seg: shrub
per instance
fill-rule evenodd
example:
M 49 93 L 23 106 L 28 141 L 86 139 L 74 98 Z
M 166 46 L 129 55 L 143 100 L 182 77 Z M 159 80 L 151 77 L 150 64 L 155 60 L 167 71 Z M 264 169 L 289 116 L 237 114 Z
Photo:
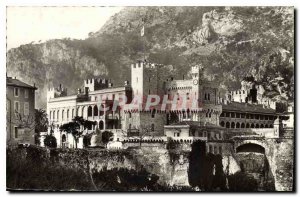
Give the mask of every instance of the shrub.
M 228 179 L 230 191 L 243 192 L 259 191 L 258 190 L 258 184 L 256 180 L 250 175 L 243 172 L 238 172 L 230 176 L 229 177 Z
M 46 147 L 52 148 L 56 148 L 57 146 L 57 142 L 56 138 L 52 135 L 46 135 L 45 140 L 44 138 L 44 143 Z
M 41 190 L 72 190 L 70 189 L 79 190 L 83 190 L 87 191 L 93 189 L 92 185 L 90 182 L 89 178 L 83 170 L 77 169 L 73 169 L 67 166 L 62 166 L 57 163 L 53 163 L 47 160 L 47 154 L 45 149 L 38 148 L 33 146 L 25 149 L 24 148 L 20 148 L 12 150 L 7 150 L 6 163 L 7 161 L 6 170 L 6 186 L 8 189 Z M 24 154 L 26 150 L 26 154 Z
M 98 188 L 102 188 L 105 191 L 142 191 L 144 187 L 150 190 L 154 191 L 153 190 L 159 178 L 159 177 L 153 174 L 151 174 L 144 170 L 138 171 L 132 169 L 120 168 L 114 168 L 109 170 L 105 169 L 99 172 L 94 172 L 93 175 L 94 182 L 95 182 Z

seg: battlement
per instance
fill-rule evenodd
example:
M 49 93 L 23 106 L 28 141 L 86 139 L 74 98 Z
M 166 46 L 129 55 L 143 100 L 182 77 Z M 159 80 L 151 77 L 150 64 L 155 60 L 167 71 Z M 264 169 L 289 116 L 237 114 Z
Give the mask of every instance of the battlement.
M 199 73 L 199 71 L 203 69 L 203 66 L 201 65 L 194 65 L 196 66 L 192 66 L 191 69 L 191 73 Z
M 167 81 L 165 85 L 166 88 L 169 89 L 173 90 L 182 89 L 192 89 L 193 81 L 191 80 L 174 80 L 170 81 Z
M 54 88 L 55 87 L 50 87 L 47 92 L 47 100 L 49 100 L 51 98 L 55 98 L 60 97 L 67 96 L 67 88 L 62 87 L 61 83 L 59 86 L 60 87 Z
M 88 91 L 92 91 L 108 88 L 110 83 L 109 84 L 109 80 L 102 78 L 91 78 L 93 79 L 88 79 L 84 80 L 84 89 L 87 88 L 90 90 Z
M 108 84 L 108 80 L 107 79 L 97 78 L 90 78 L 92 79 L 88 79 L 84 80 L 84 85 L 93 84 L 97 85 L 104 84 Z
M 131 68 L 133 69 L 140 68 L 155 68 L 159 67 L 164 66 L 163 64 L 153 63 L 141 61 L 138 62 L 134 64 L 131 64 Z

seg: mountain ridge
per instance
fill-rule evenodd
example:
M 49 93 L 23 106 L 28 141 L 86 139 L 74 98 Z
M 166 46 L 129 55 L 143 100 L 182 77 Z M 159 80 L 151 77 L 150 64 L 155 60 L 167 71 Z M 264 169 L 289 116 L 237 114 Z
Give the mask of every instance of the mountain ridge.
M 51 40 L 44 43 L 23 45 L 17 48 L 10 49 L 7 54 L 7 69 L 8 75 L 14 75 L 26 82 L 35 83 L 39 86 L 37 106 L 44 108 L 46 101 L 45 97 L 48 86 L 56 86 L 61 83 L 68 88 L 69 93 L 73 93 L 82 85 L 83 79 L 99 76 L 113 79 L 116 84 L 122 84 L 124 80 L 130 80 L 130 64 L 143 57 L 144 50 L 148 61 L 174 66 L 176 70 L 175 74 L 181 79 L 183 73 L 188 73 L 191 65 L 202 64 L 205 69 L 205 77 L 219 83 L 223 93 L 228 89 L 239 88 L 241 80 L 249 76 L 254 76 L 255 80 L 265 88 L 267 96 L 273 99 L 285 101 L 293 99 L 294 51 L 294 12 L 292 7 L 162 7 L 127 7 L 111 17 L 99 31 L 90 33 L 88 38 L 84 40 L 61 39 Z M 146 26 L 144 38 L 139 35 L 142 25 Z

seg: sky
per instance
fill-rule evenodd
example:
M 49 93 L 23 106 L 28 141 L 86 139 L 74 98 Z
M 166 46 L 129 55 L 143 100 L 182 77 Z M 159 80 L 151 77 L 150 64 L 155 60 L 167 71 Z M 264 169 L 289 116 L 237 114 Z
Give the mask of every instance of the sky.
M 43 42 L 50 39 L 72 38 L 77 39 L 84 39 L 88 37 L 88 33 L 98 31 L 112 15 L 120 11 L 123 7 L 7 7 L 7 28 L 6 32 L 7 38 L 7 49 L 15 48 L 23 44 L 27 44 L 32 42 L 36 43 Z

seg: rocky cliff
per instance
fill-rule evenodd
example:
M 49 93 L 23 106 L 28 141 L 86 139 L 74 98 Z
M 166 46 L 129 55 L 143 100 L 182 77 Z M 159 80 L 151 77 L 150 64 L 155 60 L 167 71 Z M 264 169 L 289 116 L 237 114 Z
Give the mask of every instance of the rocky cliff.
M 191 65 L 202 64 L 205 69 L 205 78 L 218 82 L 223 90 L 238 88 L 242 79 L 246 77 L 253 76 L 257 82 L 264 87 L 266 95 L 277 100 L 288 100 L 293 99 L 294 71 L 294 10 L 290 7 L 155 7 L 127 7 L 115 15 L 97 32 L 91 32 L 87 40 L 74 40 L 70 39 L 54 40 L 39 44 L 28 44 L 9 50 L 7 54 L 7 73 L 11 76 L 16 76 L 28 83 L 35 83 L 39 87 L 37 101 L 37 107 L 45 107 L 46 101 L 46 87 L 61 83 L 68 87 L 68 93 L 74 93 L 77 88 L 82 85 L 82 80 L 92 76 L 106 76 L 115 80 L 115 84 L 121 83 L 130 77 L 129 65 L 142 57 L 144 50 L 146 58 L 150 61 L 175 66 L 176 74 L 181 78 L 183 73 L 187 73 Z M 141 27 L 145 25 L 145 36 L 141 38 L 140 33 Z

